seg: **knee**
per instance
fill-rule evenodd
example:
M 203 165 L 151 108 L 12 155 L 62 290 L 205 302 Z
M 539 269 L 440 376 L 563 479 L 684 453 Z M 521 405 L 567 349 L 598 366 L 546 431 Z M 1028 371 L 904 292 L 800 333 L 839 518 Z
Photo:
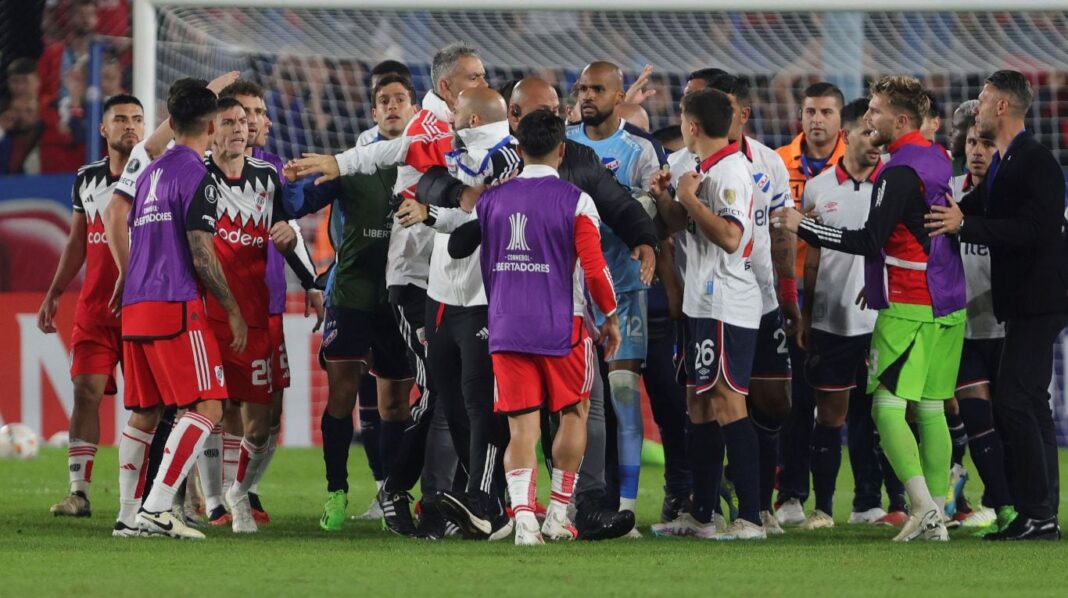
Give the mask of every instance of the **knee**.
M 197 403 L 194 409 L 199 414 L 211 420 L 214 424 L 218 424 L 222 420 L 223 414 L 223 406 L 222 401 L 214 400 L 209 400 Z
M 613 405 L 618 405 L 621 409 L 640 409 L 640 394 L 639 385 L 640 377 L 638 373 L 628 370 L 615 370 L 608 373 L 609 384 L 612 392 Z
M 76 381 L 73 390 L 75 404 L 76 408 L 96 410 L 100 405 L 102 398 L 102 394 L 99 389 L 93 387 L 93 385 L 83 381 Z
M 819 425 L 829 427 L 840 427 L 844 425 L 846 421 L 848 413 L 848 397 L 822 397 L 817 400 L 816 420 Z

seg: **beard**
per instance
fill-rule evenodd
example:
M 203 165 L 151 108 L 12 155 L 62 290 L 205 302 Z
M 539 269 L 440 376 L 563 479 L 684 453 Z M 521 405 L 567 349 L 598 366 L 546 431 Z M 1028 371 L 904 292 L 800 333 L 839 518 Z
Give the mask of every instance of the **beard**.
M 587 126 L 594 127 L 601 125 L 603 123 L 613 114 L 614 110 L 610 110 L 606 112 L 597 112 L 596 114 L 589 116 L 582 114 L 582 123 Z
M 134 147 L 137 143 L 136 141 L 125 141 L 121 140 L 115 143 L 109 143 L 109 148 L 117 152 L 122 155 L 129 155 Z

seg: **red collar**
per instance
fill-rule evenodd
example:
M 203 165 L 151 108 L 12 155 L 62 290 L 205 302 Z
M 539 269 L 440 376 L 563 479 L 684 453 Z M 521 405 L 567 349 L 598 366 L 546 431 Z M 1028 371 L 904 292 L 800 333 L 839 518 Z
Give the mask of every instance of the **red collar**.
M 753 162 L 753 156 L 751 146 L 748 141 L 747 137 L 744 134 L 738 142 L 740 150 L 745 156 L 749 162 Z
M 970 172 L 966 172 L 963 180 L 961 192 L 967 192 L 974 187 L 974 182 L 972 176 Z
M 922 147 L 930 147 L 932 142 L 923 137 L 919 130 L 907 134 L 889 145 L 887 150 L 891 155 L 906 145 L 918 145 Z
M 699 172 L 704 173 L 709 170 L 724 158 L 732 154 L 739 152 L 740 148 L 739 142 L 734 142 L 727 145 L 711 155 L 699 164 Z
M 844 156 L 835 164 L 835 172 L 839 186 L 847 180 L 855 180 L 845 169 L 843 165 L 845 158 Z M 869 175 L 866 180 L 874 185 L 883 166 L 881 158 L 877 163 L 872 171 Z

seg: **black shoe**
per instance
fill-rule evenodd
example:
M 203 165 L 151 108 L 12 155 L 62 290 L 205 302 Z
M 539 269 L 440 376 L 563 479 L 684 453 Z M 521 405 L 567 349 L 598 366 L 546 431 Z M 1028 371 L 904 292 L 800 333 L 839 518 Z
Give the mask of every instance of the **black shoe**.
M 440 493 L 435 493 L 428 495 L 424 495 L 421 501 L 421 506 L 416 536 L 423 539 L 440 540 L 444 538 L 446 534 L 446 519 L 441 509 L 440 502 Z
M 995 541 L 1057 540 L 1061 540 L 1061 532 L 1055 517 L 1043 519 L 1034 519 L 1018 515 L 1006 529 L 983 537 L 984 540 Z
M 440 496 L 440 508 L 445 517 L 459 528 L 462 535 L 467 539 L 498 540 L 508 536 L 511 532 L 513 523 L 504 511 L 499 501 L 482 492 L 475 492 L 464 494 L 455 494 L 445 490 Z
M 691 504 L 689 496 L 683 495 L 672 495 L 666 494 L 662 503 L 661 522 L 665 523 L 676 520 L 681 513 L 690 512 Z
M 592 504 L 586 505 L 579 505 L 575 521 L 579 539 L 592 541 L 618 538 L 624 536 L 635 527 L 635 517 L 633 512 L 628 510 L 621 511 L 603 508 Z
M 398 535 L 409 537 L 415 536 L 417 530 L 411 514 L 411 505 L 413 498 L 408 492 L 387 493 L 383 487 L 378 494 L 378 499 L 383 511 L 383 519 L 385 528 Z

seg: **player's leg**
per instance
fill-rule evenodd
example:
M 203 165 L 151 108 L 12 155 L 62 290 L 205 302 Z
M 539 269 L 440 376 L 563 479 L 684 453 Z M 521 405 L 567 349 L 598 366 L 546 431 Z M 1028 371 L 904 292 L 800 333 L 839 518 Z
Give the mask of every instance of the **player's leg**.
M 252 512 L 249 494 L 252 486 L 261 478 L 266 467 L 270 434 L 270 428 L 273 406 L 268 392 L 265 397 L 241 402 L 242 418 L 245 433 L 241 443 L 238 467 L 234 483 L 225 495 L 226 502 L 231 508 L 233 530 L 239 533 L 254 533 L 257 529 L 257 523 Z
M 985 489 L 981 507 L 961 523 L 964 527 L 979 528 L 978 536 L 995 533 L 1008 526 L 1016 515 L 1005 471 L 1005 453 L 1001 438 L 995 429 L 991 400 L 991 381 L 994 377 L 1002 346 L 1000 339 L 979 341 L 966 339 L 963 348 L 956 392 L 961 418 L 966 428 L 971 457 Z
M 140 530 L 136 520 L 146 488 L 146 479 L 150 450 L 162 410 L 162 398 L 154 380 L 142 343 L 128 342 L 124 344 L 124 366 L 125 382 L 123 403 L 130 412 L 130 416 L 119 438 L 118 449 L 118 474 L 119 510 L 112 534 L 116 537 L 128 537 L 140 535 Z
M 284 334 L 284 320 L 281 314 L 270 315 L 269 328 L 272 349 L 271 360 L 271 397 L 272 413 L 265 459 L 259 478 L 254 481 L 249 493 L 250 502 L 255 520 L 260 524 L 270 523 L 270 518 L 262 504 L 258 486 L 265 473 L 269 468 L 277 449 L 280 433 L 283 410 L 284 389 L 289 387 L 291 378 Z
M 955 527 L 963 519 L 970 515 L 972 510 L 969 502 L 964 494 L 964 487 L 968 479 L 968 471 L 964 468 L 963 460 L 968 441 L 966 429 L 960 414 L 959 404 L 955 397 L 944 402 L 945 414 L 952 444 L 951 461 L 951 467 L 949 475 L 949 487 L 946 501 L 945 514 L 951 519 L 950 524 Z
M 71 413 L 68 453 L 69 495 L 60 502 L 51 507 L 51 513 L 56 516 L 87 517 L 91 515 L 89 492 L 93 466 L 100 434 L 99 407 L 105 390 L 111 377 L 103 374 L 84 374 L 73 377 L 74 395 L 74 405 Z
M 617 421 L 617 451 L 619 462 L 620 492 L 620 510 L 635 510 L 640 474 L 642 444 L 644 436 L 640 389 L 640 372 L 647 353 L 647 318 L 646 290 L 620 293 L 618 311 L 622 341 L 619 351 L 609 363 L 609 383 L 612 405 Z
M 780 310 L 776 309 L 762 316 L 757 337 L 749 397 L 749 415 L 757 434 L 759 445 L 760 517 L 768 534 L 780 534 L 784 532 L 772 511 L 772 499 L 779 460 L 779 444 L 782 427 L 790 412 L 790 390 L 792 370 L 786 336 Z
M 511 505 L 515 518 L 515 545 L 535 545 L 545 543 L 533 510 L 536 494 L 536 484 L 537 462 L 535 449 L 540 433 L 540 414 L 536 410 L 508 416 L 510 439 L 504 458 L 504 464 Z
M 386 478 L 379 447 L 380 419 L 378 408 L 377 380 L 372 376 L 364 376 L 361 381 L 357 399 L 360 436 L 369 467 L 376 485 L 376 493 L 367 510 L 363 514 L 351 516 L 356 520 L 379 520 L 382 516 L 382 511 L 377 499 L 377 493 L 382 487 Z
M 681 512 L 689 510 L 690 495 L 692 491 L 692 477 L 686 455 L 686 409 L 685 386 L 678 383 L 673 361 L 676 338 L 674 322 L 667 321 L 656 326 L 651 319 L 648 352 L 643 377 L 653 416 L 660 432 L 665 458 L 664 488 L 665 494 L 661 512 L 661 523 L 674 520 Z
M 814 424 L 815 401 L 812 389 L 805 376 L 794 376 L 791 383 L 791 413 L 780 436 L 780 449 L 781 468 L 779 478 L 780 488 L 776 506 L 776 517 L 781 524 L 801 524 L 805 518 L 803 506 L 809 495 L 810 456 L 811 434 Z M 797 345 L 795 337 L 790 337 L 787 342 L 792 364 L 803 364 L 807 362 L 806 352 Z

